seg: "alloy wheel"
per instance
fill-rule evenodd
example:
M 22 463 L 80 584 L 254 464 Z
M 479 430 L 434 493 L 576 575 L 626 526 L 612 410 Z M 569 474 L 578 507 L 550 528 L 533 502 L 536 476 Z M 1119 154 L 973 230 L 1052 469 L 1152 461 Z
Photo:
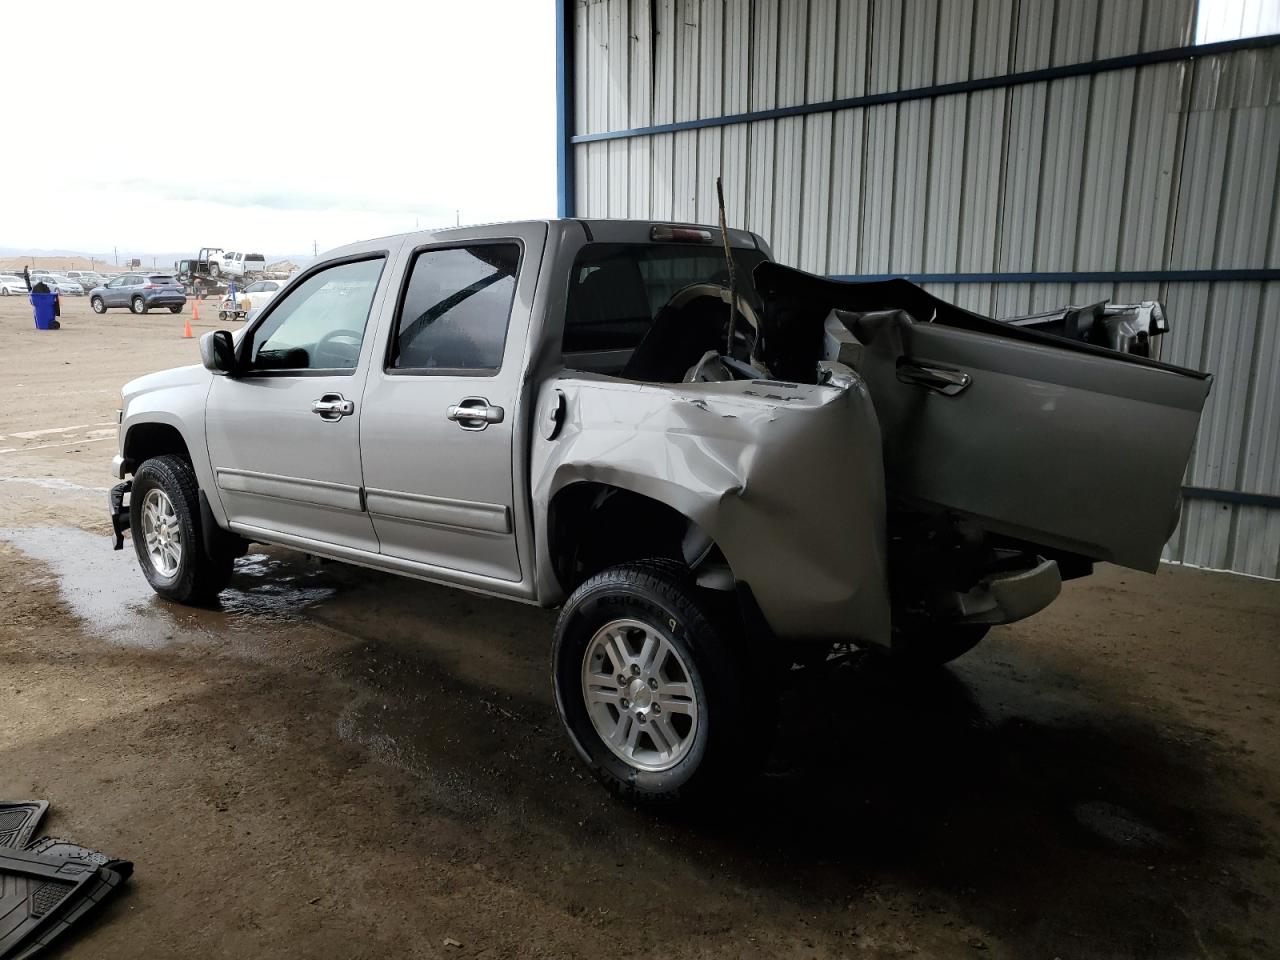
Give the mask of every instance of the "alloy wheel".
M 700 705 L 690 668 L 668 637 L 650 625 L 634 619 L 618 619 L 602 625 L 587 645 L 582 666 L 582 690 L 590 721 L 609 750 L 631 766 L 644 771 L 663 771 L 676 766 L 692 746 L 700 720 Z
M 145 495 L 142 507 L 143 534 L 148 557 L 154 569 L 162 576 L 168 578 L 176 576 L 181 564 L 183 547 L 181 528 L 173 503 L 167 494 L 159 488 L 152 488 Z

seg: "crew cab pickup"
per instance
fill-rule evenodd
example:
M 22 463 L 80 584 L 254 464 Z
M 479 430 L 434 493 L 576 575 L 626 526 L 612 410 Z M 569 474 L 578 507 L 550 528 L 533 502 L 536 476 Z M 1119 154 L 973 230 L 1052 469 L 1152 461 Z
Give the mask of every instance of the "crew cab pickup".
M 265 256 L 259 253 L 232 252 L 210 253 L 208 260 L 210 274 L 214 277 L 223 276 L 237 278 L 258 276 L 265 271 Z
M 990 626 L 1030 616 L 1057 597 L 1062 579 L 1087 575 L 1098 560 L 1153 572 L 1179 514 L 1180 484 L 1210 383 L 1207 375 L 1151 360 L 1152 343 L 1168 326 L 1157 304 L 1097 305 L 1004 322 L 962 310 L 905 281 L 840 283 L 777 265 L 758 235 L 683 224 L 559 219 L 385 237 L 332 251 L 298 274 L 240 332 L 212 331 L 200 339 L 202 364 L 144 376 L 125 386 L 110 510 L 119 548 L 128 529 L 143 573 L 159 595 L 183 603 L 213 602 L 251 540 L 561 610 L 551 648 L 556 706 L 578 754 L 608 787 L 638 800 L 669 799 L 749 768 L 766 733 L 768 672 L 844 645 L 883 650 L 909 667 L 942 663 L 975 646 Z

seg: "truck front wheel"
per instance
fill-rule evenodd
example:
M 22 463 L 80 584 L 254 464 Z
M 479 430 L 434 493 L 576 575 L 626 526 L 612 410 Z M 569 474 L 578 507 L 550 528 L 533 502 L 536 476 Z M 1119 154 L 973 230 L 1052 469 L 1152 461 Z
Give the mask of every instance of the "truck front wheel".
M 767 753 L 747 706 L 744 664 L 736 658 L 685 570 L 671 561 L 652 560 L 625 564 L 602 571 L 578 587 L 564 606 L 556 628 L 552 662 L 557 710 L 578 753 L 599 779 L 615 794 L 637 802 L 669 802 L 704 790 L 749 747 Z
M 130 494 L 130 530 L 139 564 L 144 575 L 157 594 L 183 604 L 200 604 L 211 600 L 228 584 L 234 560 L 229 554 L 211 558 L 206 551 L 199 519 L 198 484 L 191 466 L 179 456 L 165 455 L 145 460 L 135 473 Z

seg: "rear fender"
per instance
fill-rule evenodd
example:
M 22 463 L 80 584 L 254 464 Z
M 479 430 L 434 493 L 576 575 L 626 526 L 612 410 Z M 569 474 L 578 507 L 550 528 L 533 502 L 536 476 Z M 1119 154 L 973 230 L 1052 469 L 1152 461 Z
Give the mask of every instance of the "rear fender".
M 737 581 L 748 585 L 773 633 L 785 640 L 887 644 L 889 620 L 885 551 L 883 474 L 878 426 L 869 396 L 856 377 L 845 387 L 752 381 L 667 385 L 582 376 L 549 381 L 540 393 L 536 419 L 543 432 L 533 440 L 532 470 L 539 599 L 550 605 L 564 600 L 564 589 L 555 577 L 547 527 L 549 503 L 568 484 L 587 481 L 614 486 L 663 503 L 689 519 L 719 546 Z

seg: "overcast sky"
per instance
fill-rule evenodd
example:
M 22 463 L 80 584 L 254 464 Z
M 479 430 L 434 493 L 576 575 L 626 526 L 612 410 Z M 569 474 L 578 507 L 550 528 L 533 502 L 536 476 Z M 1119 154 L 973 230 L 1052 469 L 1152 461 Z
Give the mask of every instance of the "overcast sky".
M 0 247 L 67 249 L 99 254 L 191 250 L 210 245 L 277 255 L 307 253 L 359 239 L 452 223 L 459 208 L 463 223 L 555 215 L 554 9 L 550 0 L 441 0 L 280 3 L 185 4 L 148 2 L 108 5 L 67 1 L 39 17 L 39 33 L 8 33 L 0 63 L 0 82 L 9 110 L 0 178 Z M 236 15 L 219 22 L 221 9 Z

